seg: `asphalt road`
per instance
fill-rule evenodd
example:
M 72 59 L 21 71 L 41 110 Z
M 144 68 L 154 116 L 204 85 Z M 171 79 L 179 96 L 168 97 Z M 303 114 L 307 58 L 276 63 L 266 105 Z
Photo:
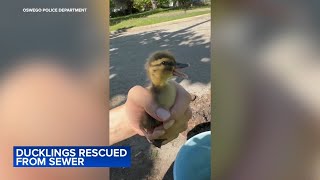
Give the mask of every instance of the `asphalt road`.
M 153 52 L 159 50 L 170 50 L 176 57 L 177 61 L 188 63 L 192 66 L 185 70 L 185 72 L 189 77 L 189 79 L 176 79 L 188 90 L 197 93 L 203 93 L 209 91 L 210 87 L 210 15 L 201 15 L 201 16 L 189 18 L 142 27 L 125 30 L 121 32 L 113 32 L 110 36 L 110 99 L 111 107 L 115 107 L 123 102 L 129 89 L 135 85 L 146 85 L 148 84 L 145 73 L 144 66 L 147 57 Z

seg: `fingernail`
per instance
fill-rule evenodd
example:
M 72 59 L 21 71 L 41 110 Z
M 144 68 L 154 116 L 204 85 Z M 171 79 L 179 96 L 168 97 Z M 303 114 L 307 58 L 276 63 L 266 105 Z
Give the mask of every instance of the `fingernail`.
M 163 124 L 164 129 L 168 129 L 174 124 L 175 120 L 171 120 Z
M 157 116 L 162 120 L 168 120 L 169 116 L 170 118 L 170 113 L 166 110 L 162 108 L 158 108 L 156 111 Z
M 155 132 L 154 130 L 153 136 L 157 137 L 161 136 L 165 134 L 165 131 L 163 130 L 156 130 Z

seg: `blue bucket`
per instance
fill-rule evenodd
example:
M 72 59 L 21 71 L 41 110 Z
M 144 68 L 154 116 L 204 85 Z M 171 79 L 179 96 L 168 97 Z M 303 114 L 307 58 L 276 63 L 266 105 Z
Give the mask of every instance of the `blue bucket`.
M 174 180 L 211 180 L 211 131 L 206 131 L 195 136 L 191 138 L 183 145 L 178 154 L 175 161 L 174 166 Z

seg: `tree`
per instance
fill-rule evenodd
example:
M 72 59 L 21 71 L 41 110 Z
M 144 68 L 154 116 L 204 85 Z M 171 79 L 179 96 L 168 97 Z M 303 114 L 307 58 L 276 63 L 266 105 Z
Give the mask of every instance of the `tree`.
M 134 0 L 134 4 L 133 6 L 134 8 L 139 10 L 140 12 L 145 11 L 152 9 L 152 5 L 150 0 Z
M 131 14 L 133 9 L 133 0 L 112 0 L 112 4 L 114 5 L 114 8 L 120 10 L 124 12 L 126 11 L 129 12 L 125 14 Z
M 157 9 L 158 4 L 157 0 L 151 0 L 152 8 L 153 9 Z
M 192 4 L 192 0 L 178 0 L 179 6 L 184 8 L 185 14 L 187 10 Z

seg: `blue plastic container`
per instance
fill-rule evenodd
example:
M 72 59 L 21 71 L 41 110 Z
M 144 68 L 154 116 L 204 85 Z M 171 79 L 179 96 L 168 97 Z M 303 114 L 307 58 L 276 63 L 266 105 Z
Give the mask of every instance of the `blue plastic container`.
M 207 131 L 199 134 L 195 136 L 190 139 L 183 145 L 178 154 L 175 161 L 174 166 L 174 180 L 211 180 L 211 131 Z

